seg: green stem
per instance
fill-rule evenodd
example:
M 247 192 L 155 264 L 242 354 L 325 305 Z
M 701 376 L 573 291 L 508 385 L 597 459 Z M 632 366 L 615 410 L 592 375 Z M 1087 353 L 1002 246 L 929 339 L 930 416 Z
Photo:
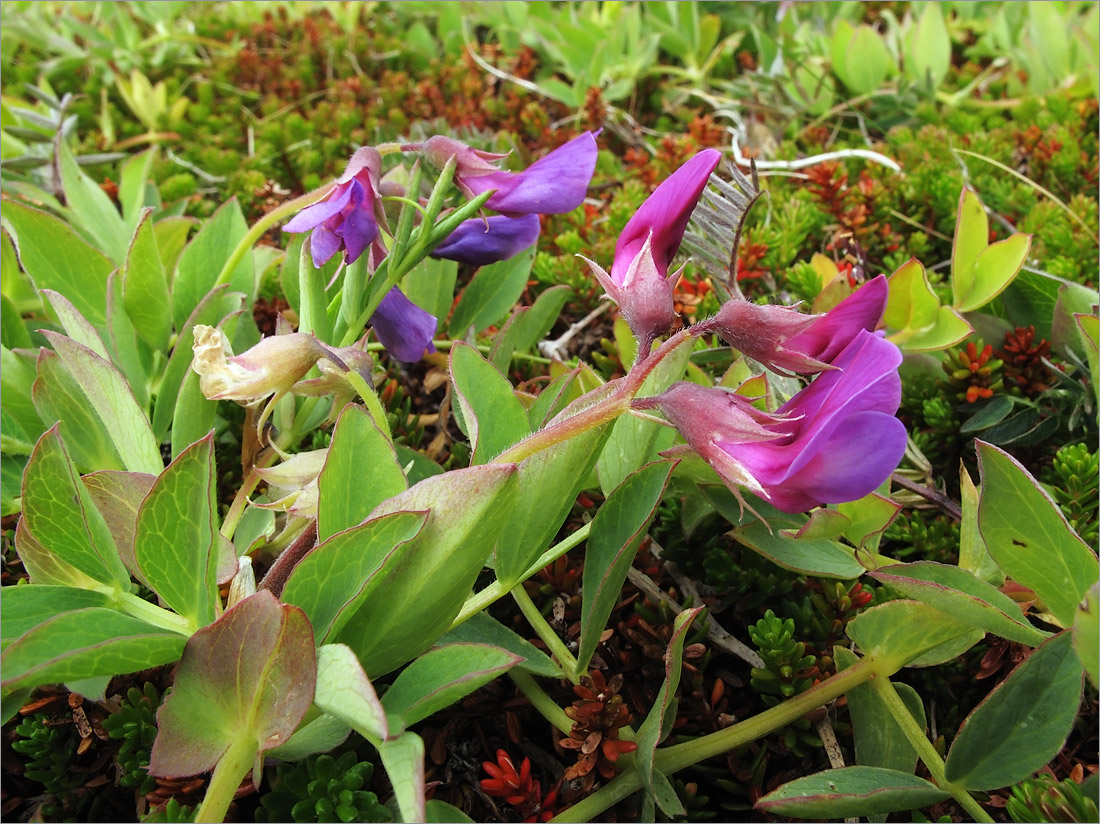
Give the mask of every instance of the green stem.
M 944 762 L 910 712 L 898 694 L 894 686 L 887 676 L 873 680 L 871 685 L 876 693 L 889 709 L 893 717 L 928 770 L 934 782 L 943 790 L 950 793 L 961 806 L 978 822 L 992 822 L 993 820 L 965 788 L 951 782 L 946 778 Z
M 133 594 L 119 590 L 105 590 L 105 592 L 113 597 L 115 604 L 121 611 L 155 626 L 189 637 L 199 628 L 194 622 L 180 615 L 157 606 Z
M 335 185 L 334 181 L 302 196 L 282 204 L 258 220 L 250 229 L 233 250 L 211 288 L 228 283 L 239 262 L 258 240 L 273 226 L 291 214 L 317 202 L 329 194 Z
M 518 669 L 511 669 L 508 674 L 517 686 L 530 701 L 533 707 L 545 718 L 562 732 L 568 734 L 572 729 L 573 723 L 558 704 L 552 700 L 542 688 L 538 685 L 530 674 Z
M 345 376 L 348 381 L 355 389 L 362 399 L 375 424 L 392 444 L 392 437 L 385 411 L 377 394 L 370 385 L 358 372 L 351 370 Z
M 222 822 L 238 788 L 254 764 L 257 750 L 256 741 L 250 736 L 246 735 L 233 741 L 214 769 L 205 797 L 195 816 L 195 822 Z
M 519 577 L 521 583 L 551 564 L 571 549 L 586 539 L 591 529 L 591 522 L 583 525 L 563 540 L 546 551 Z M 498 581 L 494 581 L 483 589 L 466 600 L 459 614 L 454 620 L 451 626 L 452 630 L 500 598 L 507 594 L 508 590 Z
M 512 589 L 511 593 L 529 623 L 541 639 L 557 659 L 567 677 L 575 684 L 579 683 L 579 678 L 577 674 L 577 661 L 559 637 L 549 625 L 521 584 Z
M 878 671 L 882 665 L 867 657 L 829 679 L 794 697 L 751 718 L 720 731 L 687 742 L 656 750 L 655 767 L 667 775 L 755 740 L 784 727 L 866 681 L 886 676 Z M 616 777 L 612 782 L 578 803 L 551 821 L 590 821 L 619 801 L 641 788 L 641 777 L 634 768 Z

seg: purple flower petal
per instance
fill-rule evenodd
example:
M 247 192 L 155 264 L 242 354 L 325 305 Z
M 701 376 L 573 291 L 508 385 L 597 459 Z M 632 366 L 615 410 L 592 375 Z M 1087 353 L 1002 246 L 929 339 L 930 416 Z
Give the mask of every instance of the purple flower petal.
M 885 276 L 880 275 L 862 286 L 813 323 L 807 330 L 791 338 L 784 343 L 784 349 L 802 353 L 816 360 L 831 363 L 847 346 L 861 330 L 874 331 L 882 318 L 888 297 L 888 285 Z
M 320 224 L 313 231 L 310 237 L 310 252 L 315 267 L 320 268 L 334 255 L 338 252 L 342 244 L 342 239 L 331 230 Z
M 613 281 L 621 284 L 630 265 L 652 232 L 653 255 L 659 271 L 664 275 L 679 247 L 689 219 L 711 175 L 721 160 L 721 152 L 707 148 L 695 155 L 659 185 L 625 226 L 617 241 L 611 274 Z
M 836 503 L 858 500 L 876 489 L 898 465 L 904 454 L 906 443 L 906 428 L 894 415 L 881 412 L 865 411 L 849 415 L 808 461 L 798 469 L 797 488 L 815 501 L 815 505 L 822 503 Z
M 327 199 L 304 209 L 283 227 L 284 231 L 294 233 L 309 231 L 342 212 L 352 197 L 351 186 L 347 184 L 341 184 L 336 187 Z
M 571 211 L 582 203 L 595 168 L 598 151 L 593 133 L 586 132 L 551 152 L 520 173 L 499 172 L 465 177 L 462 182 L 476 195 L 492 189 L 497 190 L 486 203 L 487 208 L 512 216 L 531 214 L 559 214 Z
M 389 291 L 380 303 L 371 320 L 376 335 L 391 356 L 401 361 L 412 362 L 419 361 L 426 351 L 435 351 L 432 341 L 438 321 L 434 316 L 412 303 L 396 286 Z
M 538 215 L 533 214 L 515 218 L 501 215 L 490 217 L 486 220 L 476 218 L 465 221 L 441 244 L 434 249 L 430 256 L 478 266 L 509 259 L 535 243 L 541 230 Z
M 378 235 L 378 226 L 373 214 L 369 209 L 361 206 L 350 211 L 345 218 L 341 227 L 334 232 L 342 237 L 347 251 L 347 263 L 353 263 Z

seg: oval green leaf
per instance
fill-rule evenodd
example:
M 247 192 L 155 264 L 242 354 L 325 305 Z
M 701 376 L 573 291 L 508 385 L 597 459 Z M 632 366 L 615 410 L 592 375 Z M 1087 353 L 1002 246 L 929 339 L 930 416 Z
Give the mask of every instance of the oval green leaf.
M 449 706 L 518 664 L 521 657 L 498 647 L 482 644 L 459 643 L 434 648 L 420 656 L 405 668 L 385 693 L 382 704 L 390 720 L 391 731 L 399 727 L 406 728 Z
M 979 509 L 979 527 L 989 553 L 1006 574 L 1022 585 L 1032 589 L 1062 627 L 1072 626 L 1078 604 L 1088 590 L 1100 577 L 1100 565 L 1095 554 L 1073 530 L 1056 504 L 1027 471 L 1009 454 L 989 444 L 978 441 L 977 448 L 982 481 Z
M 957 567 L 931 562 L 917 562 L 906 564 L 896 564 L 871 572 L 870 575 L 906 596 L 934 607 L 977 628 L 1029 646 L 1037 646 L 1051 635 L 1038 629 L 1027 622 L 1018 604 L 990 584 Z
M 960 727 L 945 763 L 945 775 L 948 780 L 969 790 L 992 790 L 1022 781 L 1044 765 L 1060 751 L 1076 717 L 1082 691 L 1082 667 L 1073 650 L 1070 632 L 1063 632 L 1041 645 L 978 705 Z
M 756 802 L 756 808 L 778 815 L 822 820 L 829 819 L 852 818 L 910 810 L 936 803 L 950 797 L 948 793 L 925 780 L 904 772 L 877 767 L 857 766 L 825 771 L 789 782 Z
M 954 643 L 962 643 L 976 633 L 973 628 L 926 604 L 909 600 L 896 600 L 869 608 L 848 623 L 847 635 L 859 645 L 864 654 L 872 656 L 876 661 L 892 667 L 894 671 L 917 661 L 926 653 L 946 645 L 952 648 Z M 983 635 L 979 630 L 978 638 L 970 641 L 970 646 Z M 923 666 L 931 665 L 932 661 L 920 661 Z

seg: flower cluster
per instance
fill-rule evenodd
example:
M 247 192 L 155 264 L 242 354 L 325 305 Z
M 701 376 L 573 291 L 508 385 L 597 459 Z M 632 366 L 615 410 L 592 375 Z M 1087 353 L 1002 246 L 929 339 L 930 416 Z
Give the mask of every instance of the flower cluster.
M 597 149 L 594 133 L 586 132 L 540 159 L 521 173 L 502 171 L 495 163 L 505 156 L 476 150 L 452 138 L 437 135 L 422 143 L 400 147 L 406 151 L 418 151 L 440 168 L 454 162 L 454 182 L 468 198 L 492 191 L 484 206 L 501 214 L 464 221 L 432 251 L 432 256 L 480 266 L 512 257 L 535 243 L 539 234 L 539 214 L 555 214 L 571 211 L 582 203 L 595 168 Z M 372 273 L 388 253 L 379 233 L 386 220 L 382 204 L 381 155 L 377 149 L 365 147 L 358 150 L 325 199 L 305 209 L 283 227 L 286 232 L 310 232 L 310 253 L 316 267 L 320 267 L 342 249 L 349 264 L 366 252 Z M 396 285 L 386 294 L 371 320 L 376 335 L 391 355 L 401 361 L 415 361 L 432 348 L 437 318 L 409 301 Z

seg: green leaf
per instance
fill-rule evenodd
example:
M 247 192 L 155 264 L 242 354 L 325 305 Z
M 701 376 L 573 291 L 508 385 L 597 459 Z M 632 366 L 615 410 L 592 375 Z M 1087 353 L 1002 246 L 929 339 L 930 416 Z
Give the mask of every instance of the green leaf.
M 977 446 L 982 482 L 981 500 L 979 506 L 979 526 L 989 553 L 1005 573 L 1018 583 L 1032 589 L 1057 621 L 1064 627 L 1072 626 L 1077 606 L 1089 588 L 1100 576 L 1100 566 L 1094 553 L 1071 528 L 1064 515 L 1047 493 L 1012 456 L 994 446 L 978 441 Z
M 865 567 L 857 560 L 853 549 L 835 541 L 817 538 L 792 538 L 784 536 L 779 530 L 783 528 L 798 529 L 801 525 L 799 519 L 787 516 L 789 520 L 778 523 L 773 520 L 769 524 L 759 521 L 734 529 L 733 534 L 739 541 L 783 568 L 821 577 L 849 580 L 857 578 L 865 572 Z M 705 494 L 709 494 L 704 487 Z
M 498 580 L 508 588 L 514 586 L 533 561 L 550 545 L 572 508 L 581 489 L 585 487 L 610 429 L 605 425 L 588 430 L 540 451 L 520 462 L 518 470 L 518 494 L 507 516 L 510 526 L 508 539 L 500 542 L 496 549 L 495 569 Z
M 979 494 L 965 466 L 960 465 L 960 494 L 962 514 L 960 529 L 960 542 L 959 567 L 974 574 L 978 578 L 997 587 L 1004 583 L 1005 576 L 986 550 L 978 525 Z
M 859 765 L 897 770 L 910 774 L 914 772 L 918 757 L 907 736 L 895 720 L 892 710 L 869 683 L 864 683 L 850 689 L 845 695 L 851 718 L 856 759 Z M 920 728 L 927 727 L 923 703 L 914 689 L 907 684 L 897 683 L 894 687 Z M 834 649 L 834 657 L 839 669 L 845 669 L 853 665 L 859 658 L 848 649 L 837 645 Z
M 375 676 L 388 672 L 429 648 L 449 627 L 471 589 L 506 520 L 516 488 L 514 465 L 490 465 L 454 471 L 427 479 L 380 505 L 371 515 L 372 519 L 395 512 L 431 510 L 423 529 L 399 551 L 388 556 L 356 610 L 333 640 L 350 645 L 362 661 L 367 672 Z
M 517 665 L 521 657 L 500 648 L 482 644 L 460 643 L 437 647 L 421 655 L 405 668 L 385 693 L 382 703 L 390 719 L 391 732 L 397 728 L 405 729 L 447 707 Z
M 514 341 L 516 351 L 526 352 L 532 350 L 550 331 L 558 319 L 564 306 L 572 292 L 568 286 L 561 284 L 548 288 L 539 295 L 528 311 L 517 321 L 518 327 Z
M 951 271 L 951 279 L 955 305 L 959 305 L 962 299 L 970 290 L 973 284 L 973 271 L 979 257 L 989 244 L 988 216 L 983 205 L 975 192 L 967 185 L 961 190 L 957 213 L 957 220 L 953 243 Z
M 529 434 L 527 413 L 515 395 L 508 380 L 474 348 L 457 341 L 451 348 L 450 370 L 455 392 L 469 436 L 474 446 L 470 464 L 485 464 Z
M 871 607 L 848 623 L 847 634 L 863 652 L 896 671 L 905 666 L 928 666 L 956 657 L 958 645 L 966 644 L 967 648 L 982 638 L 984 634 L 932 607 L 916 601 L 898 600 Z M 941 653 L 947 657 L 932 654 Z
M 911 80 L 931 91 L 938 88 L 950 67 L 951 51 L 951 41 L 939 3 L 928 3 L 914 27 L 904 58 L 905 70 Z
M 41 420 L 50 424 L 59 423 L 63 434 L 72 445 L 71 452 L 75 464 L 82 470 L 89 471 L 99 468 L 121 469 L 123 465 L 107 434 L 105 425 L 90 408 L 86 397 L 75 380 L 55 353 L 43 347 L 38 352 L 37 376 L 32 388 L 32 396 L 36 413 Z M 5 405 L 11 403 L 11 395 L 4 394 Z
M 319 498 L 317 520 L 318 540 L 323 542 L 331 536 L 360 523 L 383 501 L 407 489 L 408 485 L 404 474 L 397 460 L 392 442 L 381 432 L 361 406 L 349 404 L 341 412 L 335 427 L 324 467 L 318 478 Z M 363 467 L 370 467 L 370 475 L 364 479 Z
M 406 822 L 421 822 L 427 820 L 424 786 L 424 749 L 423 740 L 415 733 L 407 731 L 396 738 L 383 741 L 377 748 L 393 788 L 402 818 Z
M 146 205 L 146 185 L 150 178 L 150 173 L 159 148 L 155 145 L 149 149 L 131 157 L 121 164 L 118 198 L 121 205 L 124 223 L 129 227 L 136 227 L 141 219 L 142 210 Z
M 667 487 L 675 462 L 660 461 L 648 464 L 627 477 L 610 495 L 595 517 L 586 546 L 582 585 L 581 629 L 577 657 L 577 672 L 586 671 L 604 628 L 621 595 L 622 587 L 637 551 Z
M 40 624 L 7 646 L 0 658 L 4 691 L 97 676 L 124 674 L 170 663 L 178 658 L 186 640 L 182 635 L 164 630 L 113 610 L 99 607 L 88 607 L 62 613 Z
M 971 434 L 981 431 L 997 424 L 1004 420 L 1014 410 L 1014 404 L 1011 398 L 1005 395 L 997 395 L 984 405 L 971 417 L 959 427 L 960 434 Z
M 285 743 L 267 752 L 269 757 L 289 762 L 298 761 L 315 754 L 330 752 L 346 741 L 351 732 L 350 726 L 334 716 L 326 713 L 322 713 L 300 725 Z M 314 713 L 307 713 L 307 719 Z M 321 654 L 318 649 L 318 660 Z
M 82 239 L 72 228 L 55 216 L 29 207 L 15 200 L 4 200 L 3 221 L 10 228 L 20 264 L 30 277 L 37 289 L 49 288 L 68 295 L 80 313 L 99 329 L 105 324 L 105 314 L 107 277 L 115 266 L 108 257 Z
M 69 586 L 84 589 L 96 589 L 100 583 L 65 561 L 42 545 L 29 531 L 25 518 L 20 518 L 16 526 L 15 537 L 16 550 L 32 584 Z
M 1022 781 L 1044 765 L 1061 750 L 1073 725 L 1081 699 L 1082 667 L 1072 648 L 1071 633 L 1064 632 L 1048 640 L 1019 665 L 970 714 L 959 729 L 945 763 L 945 774 L 948 781 L 970 790 L 992 790 Z
M 426 816 L 425 821 L 431 824 L 463 824 L 467 822 L 473 824 L 473 819 L 470 818 L 458 808 L 446 802 L 436 799 L 431 799 L 426 802 Z
M 295 566 L 284 587 L 281 600 L 301 607 L 309 619 L 319 640 L 323 642 L 340 630 L 376 582 L 375 578 L 385 563 L 394 561 L 404 545 L 419 533 L 428 518 L 428 513 L 421 511 L 401 511 L 368 520 L 330 537 L 314 548 Z
M 130 577 L 118 554 L 113 538 L 105 521 L 82 484 L 55 425 L 40 438 L 28 463 L 23 479 L 23 516 L 30 534 L 60 560 L 99 582 L 129 590 Z
M 111 200 L 99 185 L 80 169 L 66 141 L 62 140 L 58 142 L 57 160 L 67 205 L 74 220 L 95 242 L 96 246 L 105 253 L 118 267 L 125 261 L 129 237 L 129 233 L 123 220 Z
M 1051 634 L 1039 630 L 1026 621 L 1019 605 L 992 585 L 957 567 L 930 562 L 891 565 L 868 573 L 873 577 L 903 595 L 934 607 L 977 628 L 1029 646 L 1038 646 Z
M 580 391 L 577 386 L 579 370 L 574 369 L 557 376 L 548 385 L 544 387 L 528 410 L 528 415 L 532 430 L 540 429 L 552 418 L 560 412 L 580 395 Z
M 849 519 L 849 524 L 841 534 L 855 546 L 873 551 L 877 551 L 884 531 L 893 521 L 902 507 L 888 497 L 872 492 L 860 499 L 850 502 L 838 504 L 837 511 Z
M 115 270 L 108 278 L 107 323 L 107 336 L 104 342 L 108 345 L 111 361 L 115 363 L 126 379 L 140 408 L 148 409 L 150 405 L 150 394 L 149 377 L 154 371 L 159 373 L 164 366 L 157 353 L 139 337 L 125 309 L 122 291 L 122 277 L 119 270 Z
M 110 356 L 101 338 L 93 326 L 84 318 L 70 301 L 61 294 L 52 290 L 41 290 L 41 294 L 47 301 L 60 322 L 66 334 L 74 341 L 86 347 L 105 360 L 110 360 Z
M 1008 238 L 990 245 L 982 251 L 971 270 L 959 278 L 961 282 L 952 284 L 956 295 L 954 303 L 956 309 L 962 312 L 970 312 L 986 304 L 1003 291 L 1015 277 L 1026 260 L 1030 247 L 1031 235 L 1016 233 Z
M 657 746 L 670 734 L 675 717 L 675 696 L 681 677 L 683 649 L 688 628 L 703 606 L 682 611 L 675 617 L 671 638 L 664 657 L 664 678 L 652 708 L 639 729 L 635 738 L 638 747 L 635 758 L 642 785 L 648 795 L 654 795 L 658 804 L 666 815 L 683 815 L 685 811 L 682 804 L 673 792 L 670 799 L 667 779 L 656 771 L 654 762 Z
M 623 414 L 613 423 L 610 437 L 600 455 L 597 470 L 603 492 L 608 494 L 641 465 L 654 459 L 659 451 L 672 445 L 675 435 L 675 430 L 651 420 L 642 419 L 630 414 Z M 672 353 L 664 358 L 644 382 L 637 396 L 646 397 L 661 394 L 675 382 L 682 378 L 694 344 L 693 340 L 689 338 Z
M 561 668 L 543 652 L 484 611 L 473 614 L 470 618 L 451 630 L 439 640 L 439 645 L 462 643 L 487 644 L 502 648 L 516 655 L 520 659 L 516 666 L 520 669 L 536 675 L 553 678 L 564 677 Z
M 97 509 L 103 517 L 113 537 L 120 556 L 128 571 L 144 583 L 134 557 L 134 540 L 137 514 L 141 503 L 148 494 L 156 479 L 153 475 L 102 470 L 83 476 L 81 480 Z
M 174 460 L 189 446 L 214 429 L 216 420 L 217 402 L 207 399 L 202 393 L 198 374 L 192 370 L 188 370 L 176 398 L 171 433 L 171 453 Z
M 882 38 L 873 28 L 865 24 L 857 27 L 847 45 L 844 74 L 841 78 L 849 89 L 859 95 L 864 95 L 878 90 L 888 75 L 895 67 L 894 61 Z
M 163 267 L 168 274 L 175 272 L 178 261 L 186 244 L 190 230 L 197 223 L 193 218 L 181 216 L 168 216 L 157 220 L 154 225 L 154 232 Z
M 6 295 L 0 295 L 0 343 L 8 349 L 23 348 L 30 348 L 32 344 L 26 323 L 22 318 L 19 311 Z
M 188 318 L 212 288 L 217 277 L 233 250 L 249 229 L 236 199 L 232 198 L 220 207 L 205 223 L 180 255 L 172 285 L 172 316 L 175 327 L 182 331 Z M 230 277 L 230 290 L 245 293 L 251 302 L 255 297 L 256 287 L 251 252 L 243 256 Z
M 142 212 L 125 261 L 122 283 L 124 305 L 134 327 L 143 340 L 156 350 L 167 350 L 172 330 L 172 321 L 167 277 L 158 248 L 152 222 L 152 209 L 147 209 Z
M 449 313 L 452 307 L 457 276 L 458 264 L 454 261 L 426 257 L 407 273 L 401 283 L 402 290 L 409 300 L 442 321 Z
M 1100 584 L 1094 584 L 1087 593 L 1078 608 L 1072 630 L 1074 648 L 1083 666 L 1094 686 L 1100 683 L 1100 631 Z
M 344 644 L 324 644 L 317 649 L 317 678 L 314 702 L 319 709 L 337 718 L 360 733 L 377 747 L 382 740 L 390 737 L 387 715 L 370 681 L 366 675 L 353 651 Z
M 4 586 L 0 600 L 0 642 L 3 648 L 37 626 L 61 613 L 93 607 L 108 608 L 112 602 L 109 596 L 101 592 L 65 586 L 38 585 Z
M 27 352 L 16 354 L 3 345 L 0 349 L 0 393 L 3 399 L 3 413 L 13 419 L 31 442 L 37 439 L 46 428 L 37 412 L 32 395 L 32 388 L 36 378 L 36 367 L 33 353 Z
M 137 403 L 127 382 L 114 366 L 86 347 L 65 336 L 49 331 L 42 331 L 78 384 L 104 425 L 126 469 L 131 471 L 158 474 L 163 466 L 159 448 L 145 413 Z
M 188 641 L 176 674 L 173 690 L 161 706 L 157 716 L 159 731 L 150 756 L 149 773 L 158 776 L 189 776 L 209 771 L 231 747 L 244 747 L 256 754 L 255 776 L 261 774 L 263 753 L 287 741 L 311 705 L 316 683 L 316 660 L 313 635 L 304 613 L 295 607 L 279 603 L 270 592 L 260 591 L 229 609 L 214 623 L 197 631 Z
M 463 339 L 471 325 L 476 333 L 480 333 L 506 316 L 517 302 L 525 287 L 534 261 L 535 247 L 531 247 L 510 259 L 493 263 L 480 269 L 463 292 L 454 310 L 449 327 L 452 338 Z
M 190 621 L 194 628 L 205 626 L 215 619 L 218 601 L 217 584 L 217 543 L 221 537 L 217 532 L 214 472 L 213 437 L 211 433 L 187 449 L 160 474 L 138 510 L 134 541 L 134 554 L 137 565 L 147 583 L 170 608 Z
M 883 320 L 887 326 L 898 331 L 891 333 L 887 338 L 907 351 L 932 351 L 946 348 L 959 342 L 973 332 L 973 327 L 951 307 L 941 306 L 939 300 L 928 281 L 924 268 L 916 259 L 911 259 L 889 277 L 889 296 Z
M 876 767 L 858 766 L 829 770 L 789 782 L 757 801 L 755 807 L 775 815 L 816 819 L 852 818 L 911 810 L 937 803 L 948 798 L 950 794 L 923 779 L 907 773 Z

